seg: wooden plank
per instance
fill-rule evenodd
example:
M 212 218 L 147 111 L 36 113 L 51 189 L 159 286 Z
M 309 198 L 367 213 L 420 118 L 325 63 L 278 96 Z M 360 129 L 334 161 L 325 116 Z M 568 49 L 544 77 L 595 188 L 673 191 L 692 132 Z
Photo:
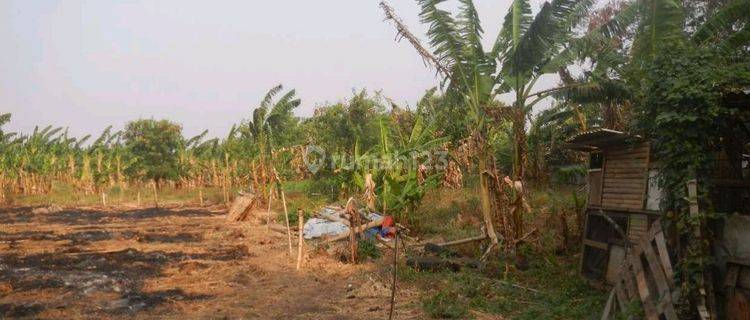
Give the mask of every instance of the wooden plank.
M 633 199 L 642 199 L 643 197 L 639 189 L 641 188 L 623 187 L 605 187 L 602 192 L 611 196 L 612 197 L 616 197 L 621 195 L 630 197 Z
M 642 152 L 648 149 L 648 145 L 644 143 L 644 144 L 635 145 L 627 147 L 612 147 L 607 149 L 606 152 L 608 154 L 616 154 L 633 153 Z
M 623 283 L 618 283 L 618 284 L 614 286 L 613 292 L 615 293 L 617 299 L 617 304 L 621 311 L 626 310 L 628 305 L 629 305 L 631 300 L 629 299 L 623 289 L 622 284 Z
M 626 264 L 623 266 L 622 275 L 620 282 L 628 300 L 631 301 L 635 299 L 640 299 L 638 294 L 637 289 L 634 283 L 634 277 L 631 266 L 629 264 L 629 256 L 626 259 Z M 627 253 L 629 255 L 632 253 Z
M 641 196 L 639 194 L 635 194 L 619 193 L 604 192 L 602 196 L 604 198 L 602 199 L 617 200 L 623 200 L 627 201 L 628 200 L 640 203 L 642 200 Z
M 604 200 L 621 201 L 638 203 L 638 204 L 642 203 L 642 199 L 639 194 L 620 193 L 608 192 L 604 192 L 602 195 L 602 199 Z
M 648 156 L 649 155 L 645 152 L 637 152 L 637 153 L 615 154 L 609 154 L 608 156 L 612 159 L 618 161 L 622 160 L 637 161 L 645 161 L 645 160 Z
M 583 244 L 591 247 L 601 249 L 606 251 L 608 247 L 608 244 L 594 241 L 593 240 L 585 239 L 583 240 Z
M 628 149 L 622 148 L 613 149 L 615 148 L 608 149 L 606 152 L 606 155 L 620 155 L 637 154 L 641 154 L 647 152 L 648 148 L 645 148 L 641 147 L 641 148 Z
M 625 169 L 640 170 L 644 170 L 644 172 L 647 168 L 647 163 L 644 161 L 640 161 L 638 162 L 614 162 L 609 164 L 604 170 L 605 172 L 611 169 Z
M 648 173 L 646 173 L 644 177 L 644 182 L 645 182 L 642 188 L 642 193 L 641 193 L 643 201 L 645 203 L 648 198 Z M 646 161 L 647 167 L 650 162 L 651 157 L 650 152 L 650 147 L 646 147 L 647 153 Z
M 619 201 L 621 202 L 605 201 L 604 202 L 607 206 L 615 207 L 636 209 L 640 208 L 640 203 L 625 202 Z
M 646 235 L 648 230 L 648 218 L 644 215 L 640 215 L 634 214 L 629 216 L 628 236 L 631 242 L 637 244 L 641 242 Z
M 640 193 L 644 184 L 635 179 L 626 182 L 621 184 L 616 183 L 616 181 L 621 181 L 621 179 L 612 178 L 605 180 L 604 187 L 603 186 L 604 191 L 624 192 L 629 193 Z
M 596 205 L 601 205 L 601 197 L 603 182 L 603 178 L 601 170 L 596 172 L 589 172 L 588 176 L 589 194 L 589 204 Z
M 661 227 L 658 221 L 652 225 L 652 229 L 660 230 L 654 234 L 654 240 L 656 244 L 658 253 L 661 263 L 661 265 L 667 278 L 669 282 L 670 286 L 674 286 L 674 275 L 671 262 L 670 263 L 669 253 L 666 246 L 666 241 L 665 241 L 663 232 L 661 232 Z
M 630 189 L 634 189 L 633 192 L 637 192 L 642 188 L 645 183 L 645 179 L 638 180 L 634 179 L 630 180 L 626 179 L 621 179 L 611 178 L 609 179 L 605 177 L 603 180 L 603 188 L 615 188 Z
M 645 175 L 639 179 L 630 179 L 614 178 L 610 178 L 605 175 L 603 182 L 604 187 L 623 185 L 642 187 L 646 183 L 646 179 Z
M 610 179 L 622 179 L 637 180 L 646 179 L 647 177 L 645 172 L 641 172 L 632 171 L 628 172 L 608 172 L 604 176 Z
M 611 159 L 607 166 L 604 166 L 605 171 L 612 168 L 625 169 L 637 169 L 643 167 L 647 165 L 646 159 L 644 158 L 640 159 L 634 158 L 632 159 Z
M 666 296 L 670 295 L 670 288 L 663 270 L 650 242 L 650 241 L 645 243 L 641 246 L 649 268 L 659 291 L 659 299 L 662 299 Z
M 606 169 L 602 171 L 606 171 L 608 173 L 628 173 L 641 172 L 645 172 L 647 168 L 645 167 L 636 167 L 618 168 L 614 168 L 612 166 L 606 167 L 605 166 Z
M 605 202 L 606 205 L 612 207 L 617 207 L 627 209 L 640 209 L 642 206 L 640 204 L 634 203 L 615 203 Z
M 640 259 L 639 255 L 630 255 L 630 262 L 633 267 L 633 270 L 635 275 L 638 292 L 640 298 L 643 306 L 646 319 L 652 320 L 658 320 L 658 316 L 656 312 L 656 308 L 653 301 L 653 297 L 650 292 L 648 285 Z
M 615 292 L 614 288 L 610 293 L 606 303 L 605 306 L 604 310 L 602 314 L 601 320 L 607 320 L 611 319 L 612 312 L 614 308 Z
M 658 313 L 662 314 L 667 320 L 679 320 L 679 319 L 674 308 L 673 301 L 672 303 L 671 295 L 667 295 L 658 303 L 657 307 Z

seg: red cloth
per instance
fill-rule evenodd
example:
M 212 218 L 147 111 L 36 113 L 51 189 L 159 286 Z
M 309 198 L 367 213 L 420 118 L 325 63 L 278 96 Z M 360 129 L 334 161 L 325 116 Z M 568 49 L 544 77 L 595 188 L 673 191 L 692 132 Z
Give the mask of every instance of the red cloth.
M 394 221 L 392 216 L 385 216 L 381 225 L 383 227 L 393 227 L 394 225 Z

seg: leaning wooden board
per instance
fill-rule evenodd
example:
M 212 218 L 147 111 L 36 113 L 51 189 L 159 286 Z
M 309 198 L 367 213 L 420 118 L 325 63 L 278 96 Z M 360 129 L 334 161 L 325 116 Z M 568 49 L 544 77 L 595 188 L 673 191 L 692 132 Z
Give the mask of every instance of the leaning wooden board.
M 627 254 L 628 257 L 622 265 L 620 277 L 615 284 L 602 316 L 601 320 L 617 319 L 619 315 L 625 315 L 628 307 L 635 298 L 639 300 L 643 308 L 645 319 L 660 320 L 658 319 L 674 320 L 678 319 L 672 300 L 672 293 L 674 287 L 672 266 L 667 252 L 665 252 L 666 246 L 660 222 L 656 221 L 640 241 L 640 243 Z

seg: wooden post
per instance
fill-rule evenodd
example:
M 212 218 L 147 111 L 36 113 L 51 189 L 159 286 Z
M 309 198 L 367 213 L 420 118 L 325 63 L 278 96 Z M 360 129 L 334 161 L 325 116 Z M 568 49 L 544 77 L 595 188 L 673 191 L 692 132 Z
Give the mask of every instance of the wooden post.
M 304 212 L 300 209 L 297 210 L 298 218 L 299 233 L 298 240 L 298 250 L 297 261 L 296 270 L 300 270 L 302 262 L 303 252 L 303 248 L 304 242 L 303 238 L 304 220 Z
M 707 283 L 711 282 L 710 273 L 706 273 L 703 278 L 700 279 L 699 286 L 700 299 L 699 304 L 697 307 L 700 319 L 717 319 L 713 314 L 715 311 L 715 305 L 712 303 L 713 299 L 713 292 L 707 292 Z M 688 195 L 687 199 L 689 204 L 689 213 L 692 219 L 699 215 L 699 208 L 697 188 L 697 181 L 693 179 L 687 182 Z M 691 241 L 703 241 L 700 223 L 699 225 L 694 226 L 693 233 L 694 239 Z M 705 281 L 707 277 L 710 281 Z
M 285 200 L 285 195 L 283 191 L 284 190 L 280 188 L 280 190 L 282 198 L 282 202 L 285 215 L 285 219 L 287 230 L 288 239 L 288 243 L 289 255 L 291 256 L 293 253 L 292 248 L 291 231 L 289 222 L 289 218 L 286 201 Z
M 359 214 L 356 209 L 356 205 L 354 202 L 354 198 L 350 198 L 347 203 L 345 208 L 345 212 L 349 215 L 349 226 L 351 230 L 356 230 L 360 227 Z M 350 257 L 351 263 L 356 264 L 358 259 L 358 253 L 357 232 L 349 232 Z
M 137 206 L 140 206 L 141 204 L 141 196 L 140 187 L 138 187 L 137 196 Z
M 201 207 L 204 206 L 203 192 L 201 187 L 200 189 L 199 187 L 199 203 Z
M 155 206 L 157 208 L 159 207 L 158 200 L 157 185 L 155 179 L 152 183 L 153 190 L 153 194 Z
M 101 194 L 102 207 L 103 206 L 107 207 L 106 206 L 107 204 L 106 201 L 106 197 L 107 197 L 106 193 L 102 191 Z
M 271 218 L 271 214 L 272 198 L 273 191 L 272 186 L 269 190 L 268 199 L 268 206 L 266 218 L 266 226 L 268 226 Z

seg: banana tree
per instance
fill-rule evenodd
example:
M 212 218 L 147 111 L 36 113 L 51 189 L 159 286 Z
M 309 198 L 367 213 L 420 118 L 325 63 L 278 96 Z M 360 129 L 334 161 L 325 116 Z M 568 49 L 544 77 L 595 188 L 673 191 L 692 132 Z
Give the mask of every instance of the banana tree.
M 410 132 L 406 133 L 397 130 L 393 133 L 381 118 L 380 125 L 380 143 L 371 150 L 363 154 L 359 152 L 358 143 L 355 144 L 354 157 L 356 165 L 351 172 L 351 181 L 361 190 L 366 189 L 366 175 L 371 174 L 376 187 L 375 190 L 382 212 L 393 214 L 399 219 L 404 218 L 408 221 L 413 221 L 415 210 L 427 191 L 438 186 L 440 181 L 440 175 L 434 167 L 444 165 L 434 153 L 448 138 L 435 137 L 436 126 L 435 122 L 425 123 L 422 117 L 417 116 Z M 367 164 L 362 160 L 371 160 Z
M 271 176 L 272 160 L 274 141 L 278 139 L 285 127 L 291 123 L 293 119 L 292 111 L 301 104 L 301 100 L 296 97 L 296 91 L 293 89 L 286 92 L 280 98 L 274 102 L 274 97 L 283 90 L 283 86 L 279 84 L 268 91 L 258 107 L 254 110 L 252 119 L 241 129 L 244 135 L 252 139 L 257 145 L 259 152 L 260 171 L 262 179 L 261 186 L 265 186 L 267 182 L 266 178 Z
M 427 34 L 431 50 L 427 49 L 396 15 L 392 8 L 384 2 L 379 3 L 387 18 L 394 23 L 399 35 L 409 41 L 425 61 L 436 68 L 446 90 L 446 95 L 454 104 L 464 106 L 468 115 L 468 122 L 478 150 L 478 164 L 482 210 L 489 235 L 495 245 L 498 241 L 492 226 L 491 200 L 487 170 L 491 167 L 489 146 L 486 142 L 490 128 L 488 115 L 492 110 L 497 94 L 511 93 L 516 99 L 511 108 L 514 139 L 513 175 L 515 179 L 524 181 L 527 154 L 526 129 L 527 115 L 533 106 L 559 88 L 532 92 L 536 82 L 542 75 L 553 72 L 570 61 L 563 45 L 574 36 L 572 30 L 585 18 L 594 0 L 556 0 L 545 2 L 536 16 L 532 16 L 529 2 L 524 0 L 513 0 L 501 29 L 491 50 L 484 50 L 482 43 L 483 31 L 476 8 L 471 0 L 459 0 L 459 13 L 455 15 L 439 7 L 446 0 L 419 0 L 421 21 L 429 26 Z M 515 220 L 517 237 L 522 236 L 522 219 L 519 215 Z

